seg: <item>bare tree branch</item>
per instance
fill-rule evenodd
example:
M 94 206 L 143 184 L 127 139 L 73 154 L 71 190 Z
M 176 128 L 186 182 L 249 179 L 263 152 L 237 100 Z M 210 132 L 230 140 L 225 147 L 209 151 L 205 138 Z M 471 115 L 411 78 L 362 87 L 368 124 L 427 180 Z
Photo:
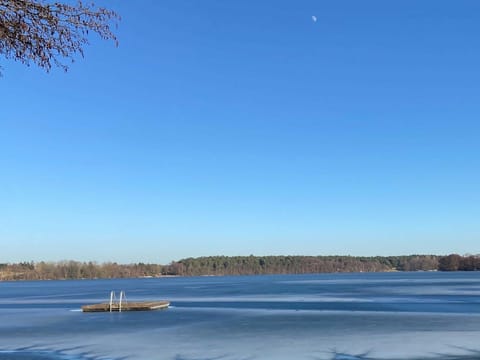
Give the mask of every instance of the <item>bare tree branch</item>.
M 80 0 L 75 6 L 57 2 L 51 3 L 40 0 L 0 0 L 0 54 L 9 59 L 14 59 L 28 66 L 33 63 L 49 72 L 54 65 L 67 71 L 68 67 L 67 63 L 74 61 L 75 55 L 79 54 L 83 57 L 83 47 L 89 43 L 87 36 L 90 31 L 98 34 L 102 39 L 114 41 L 117 46 L 119 42 L 111 29 L 112 24 L 116 26 L 120 18 L 114 11 L 103 8 L 96 8 L 93 3 L 86 5 Z

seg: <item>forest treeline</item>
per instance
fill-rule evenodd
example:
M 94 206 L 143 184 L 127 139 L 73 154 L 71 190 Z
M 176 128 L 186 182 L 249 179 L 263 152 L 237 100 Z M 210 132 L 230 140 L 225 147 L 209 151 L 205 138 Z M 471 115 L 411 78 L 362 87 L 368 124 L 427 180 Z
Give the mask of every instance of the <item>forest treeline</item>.
M 0 264 L 0 280 L 27 280 L 72 279 L 123 278 L 155 277 L 166 276 L 236 275 L 279 274 L 331 273 L 336 272 L 375 272 L 398 271 L 471 271 L 480 270 L 480 256 L 462 256 L 453 254 L 448 256 L 426 255 L 394 256 L 382 257 L 324 256 L 214 256 L 183 259 L 166 265 L 138 263 L 132 264 L 118 264 L 113 262 L 103 263 L 70 261 L 52 262 L 28 262 Z

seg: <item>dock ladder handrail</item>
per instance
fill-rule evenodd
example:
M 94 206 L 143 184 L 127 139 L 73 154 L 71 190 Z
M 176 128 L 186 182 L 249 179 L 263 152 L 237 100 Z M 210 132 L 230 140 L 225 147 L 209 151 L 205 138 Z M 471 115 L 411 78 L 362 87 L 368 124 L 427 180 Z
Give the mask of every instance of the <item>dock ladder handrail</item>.
M 127 305 L 127 301 L 125 291 L 122 290 L 120 293 L 119 304 L 119 312 L 123 311 L 122 310 L 122 299 Z

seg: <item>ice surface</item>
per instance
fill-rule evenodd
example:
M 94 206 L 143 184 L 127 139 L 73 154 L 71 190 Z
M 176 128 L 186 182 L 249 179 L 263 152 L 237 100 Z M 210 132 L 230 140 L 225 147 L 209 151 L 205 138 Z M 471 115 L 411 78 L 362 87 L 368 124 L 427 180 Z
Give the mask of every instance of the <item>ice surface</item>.
M 166 359 L 170 360 L 325 359 L 349 360 L 362 359 L 419 359 L 458 360 L 480 359 L 480 305 L 475 294 L 480 290 L 480 276 L 475 273 L 451 275 L 451 274 L 405 274 L 376 274 L 257 277 L 206 278 L 133 280 L 0 283 L 0 360 L 49 360 Z M 172 307 L 165 311 L 125 313 L 83 313 L 78 311 L 81 304 L 103 301 L 111 289 L 125 289 L 130 299 L 147 299 L 166 298 L 172 301 Z

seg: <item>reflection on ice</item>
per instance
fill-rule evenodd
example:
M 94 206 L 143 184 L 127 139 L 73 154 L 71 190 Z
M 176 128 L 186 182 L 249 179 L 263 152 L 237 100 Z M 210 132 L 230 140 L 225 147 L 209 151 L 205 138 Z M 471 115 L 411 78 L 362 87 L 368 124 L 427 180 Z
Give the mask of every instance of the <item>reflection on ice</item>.
M 64 351 L 66 350 L 54 350 L 42 348 L 32 347 L 28 347 L 26 348 L 22 348 L 11 350 L 0 350 L 0 360 L 98 360 L 94 357 L 90 357 L 86 354 L 69 354 Z M 69 350 L 79 350 L 77 348 Z
M 368 360 L 372 359 L 372 358 L 367 357 L 368 353 L 360 354 L 361 355 L 356 355 L 340 353 L 335 353 L 334 351 L 333 355 L 332 360 Z
M 465 348 L 459 348 L 459 352 L 439 353 L 441 352 L 431 353 L 426 356 L 398 356 L 392 354 L 383 356 L 372 356 L 370 350 L 363 353 L 348 353 L 333 351 L 327 352 L 323 355 L 313 355 L 308 358 L 318 360 L 480 360 L 480 350 L 476 350 Z M 130 356 L 116 357 L 101 356 L 96 356 L 88 352 L 72 353 L 72 350 L 79 350 L 77 349 L 69 349 L 53 350 L 42 348 L 29 347 L 25 349 L 5 350 L 0 350 L 0 360 L 127 360 L 134 357 Z M 267 354 L 261 355 L 253 355 L 247 356 L 227 354 L 217 355 L 202 354 L 201 352 L 195 355 L 187 355 L 179 353 L 175 354 L 153 354 L 149 360 L 157 359 L 174 360 L 225 360 L 286 359 L 296 359 L 302 357 L 301 349 L 295 349 L 299 352 L 292 352 L 286 356 L 272 357 Z
M 362 354 L 355 355 L 351 354 L 340 353 L 334 352 L 332 354 L 331 360 L 480 360 L 480 350 L 464 349 L 459 349 L 463 351 L 461 354 L 445 353 L 447 354 L 436 353 L 430 354 L 426 356 L 416 357 L 400 358 L 402 357 L 384 357 L 380 358 L 376 357 L 370 357 L 369 352 Z M 318 358 L 319 360 L 323 360 L 323 358 Z

